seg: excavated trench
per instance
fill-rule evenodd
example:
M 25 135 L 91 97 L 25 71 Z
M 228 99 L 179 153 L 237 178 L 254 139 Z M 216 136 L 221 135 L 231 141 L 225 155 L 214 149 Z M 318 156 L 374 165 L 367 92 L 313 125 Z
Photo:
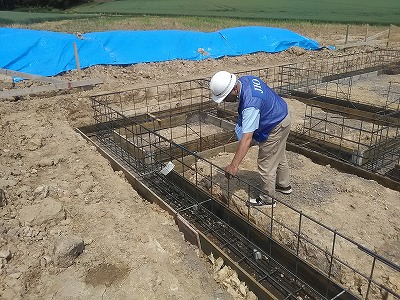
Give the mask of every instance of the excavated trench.
M 100 143 L 95 132 L 91 132 L 86 128 L 79 128 L 80 132 L 94 143 L 98 148 L 112 163 L 115 169 L 123 170 L 135 189 L 149 201 L 157 203 L 162 207 L 168 210 L 175 218 L 178 225 L 185 235 L 186 239 L 200 248 L 204 253 L 224 258 L 224 263 L 235 269 L 239 276 L 260 299 L 300 299 L 330 299 L 340 296 L 340 299 L 358 299 L 354 295 L 300 258 L 295 256 L 286 248 L 254 226 L 251 222 L 231 210 L 224 204 L 217 200 L 174 171 L 163 176 L 159 167 L 146 168 L 144 163 L 138 162 L 133 158 L 128 158 L 133 154 L 115 145 L 112 137 L 102 136 Z
M 340 284 L 335 271 L 348 269 L 363 280 L 368 288 L 366 295 L 372 290 L 380 290 L 396 299 L 400 299 L 396 291 L 372 278 L 377 261 L 392 273 L 400 275 L 399 266 L 297 210 L 287 205 L 299 221 L 295 227 L 282 223 L 274 217 L 274 210 L 262 216 L 268 220 L 269 228 L 260 228 L 252 222 L 253 215 L 262 213 L 244 205 L 251 194 L 258 191 L 257 187 L 239 178 L 228 180 L 225 187 L 217 184 L 224 175 L 223 170 L 207 159 L 220 152 L 233 152 L 237 144 L 234 132 L 235 108 L 216 106 L 209 101 L 206 89 L 208 85 L 207 80 L 202 79 L 188 82 L 178 83 L 141 91 L 124 92 L 123 97 L 117 93 L 92 97 L 95 124 L 77 130 L 95 145 L 102 154 L 110 160 L 114 168 L 123 171 L 134 188 L 147 200 L 157 203 L 171 213 L 188 241 L 198 246 L 204 253 L 222 257 L 225 263 L 235 269 L 242 281 L 261 299 L 360 299 L 354 293 Z M 376 65 L 375 61 L 381 61 L 386 52 L 376 54 L 379 60 L 370 55 L 366 61 L 375 63 L 371 67 L 361 63 L 359 70 L 339 73 L 327 72 L 315 75 L 315 63 L 308 71 L 293 65 L 280 67 L 276 70 L 259 70 L 248 72 L 260 76 L 264 74 L 283 74 L 276 82 L 276 90 L 285 95 L 290 95 L 322 110 L 351 119 L 360 119 L 374 125 L 372 130 L 366 133 L 384 137 L 375 144 L 355 153 L 353 149 L 305 133 L 291 132 L 286 149 L 306 155 L 318 163 L 330 164 L 341 170 L 374 180 L 388 187 L 399 190 L 398 166 L 399 162 L 399 108 L 389 108 L 385 112 L 372 105 L 349 106 L 349 100 L 308 93 L 309 89 L 328 81 L 341 79 L 382 68 Z M 339 238 L 349 244 L 349 249 L 357 249 L 372 262 L 362 270 L 342 260 L 335 252 L 336 242 Z M 330 243 L 323 246 L 303 232 L 306 221 L 325 230 L 334 237 Z M 323 263 L 309 261 L 302 251 L 305 246 L 313 249 Z M 140 94 L 150 98 L 142 102 L 149 103 L 156 98 L 155 104 L 140 109 L 133 98 Z M 232 191 L 230 185 L 239 184 L 245 187 L 245 196 L 239 196 Z M 282 243 L 275 232 L 285 229 L 290 239 L 290 243 Z M 327 71 L 334 65 L 337 69 L 339 65 L 336 61 L 322 64 Z M 309 119 L 321 121 L 318 115 L 309 114 Z M 305 72 L 312 77 L 304 81 Z M 309 127 L 307 133 L 313 131 L 316 127 Z M 207 173 L 201 165 L 207 165 Z M 216 191 L 216 183 L 221 191 Z M 374 163 L 374 168 L 367 166 Z M 398 59 L 397 52 L 394 59 Z

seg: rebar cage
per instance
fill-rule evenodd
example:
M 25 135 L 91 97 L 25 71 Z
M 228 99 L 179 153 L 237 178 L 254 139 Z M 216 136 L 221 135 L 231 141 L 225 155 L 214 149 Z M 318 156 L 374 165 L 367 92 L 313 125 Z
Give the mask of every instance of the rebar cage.
M 257 186 L 238 177 L 226 179 L 223 169 L 206 159 L 220 153 L 235 151 L 237 141 L 234 129 L 235 107 L 223 104 L 218 106 L 209 99 L 208 79 L 197 79 L 100 95 L 91 97 L 96 129 L 95 137 L 100 144 L 125 164 L 177 213 L 182 216 L 213 241 L 256 281 L 278 298 L 293 299 L 341 299 L 374 298 L 378 296 L 400 299 L 398 292 L 392 284 L 384 279 L 383 275 L 396 277 L 400 276 L 400 267 L 394 263 L 278 199 L 280 210 L 250 207 L 246 204 L 251 197 L 261 192 Z M 398 52 L 378 51 L 362 55 L 361 60 L 357 55 L 352 55 L 310 63 L 308 72 L 302 65 L 301 72 L 294 71 L 294 64 L 245 72 L 256 75 L 267 81 L 279 92 L 290 95 L 297 88 L 304 87 L 304 83 L 321 81 L 340 72 L 344 72 L 381 67 L 399 58 Z M 398 139 L 398 131 L 389 133 L 389 125 L 366 129 L 358 124 L 346 124 L 347 120 L 341 117 L 340 122 L 331 121 L 336 117 L 332 115 L 319 116 L 306 112 L 305 131 L 316 140 L 327 140 L 330 130 L 326 130 L 328 125 L 339 126 L 336 131 L 340 132 L 346 126 L 378 136 L 380 143 L 388 143 L 387 139 L 381 142 L 382 136 Z M 340 284 L 344 274 L 349 272 L 358 280 L 361 286 L 367 287 L 362 296 Z M 354 259 L 344 262 L 342 253 L 354 253 Z M 360 155 L 349 158 L 357 165 L 360 161 Z M 318 75 L 315 71 L 316 66 L 326 66 Z M 339 144 L 354 141 L 343 137 Z M 349 122 L 355 120 L 347 115 Z M 281 214 L 282 210 L 286 214 L 284 219 Z M 324 129 L 317 129 L 323 123 Z M 294 76 L 284 70 L 294 72 Z
M 392 170 L 399 164 L 400 156 L 400 146 L 399 123 L 395 122 L 389 120 L 385 121 L 381 118 L 370 119 L 366 117 L 362 118 L 347 112 L 344 116 L 343 111 L 339 110 L 335 111 L 324 111 L 318 107 L 306 105 L 304 124 L 302 131 L 302 138 L 314 139 L 318 145 L 325 148 L 326 152 L 331 156 L 350 162 L 371 172 L 390 177 Z

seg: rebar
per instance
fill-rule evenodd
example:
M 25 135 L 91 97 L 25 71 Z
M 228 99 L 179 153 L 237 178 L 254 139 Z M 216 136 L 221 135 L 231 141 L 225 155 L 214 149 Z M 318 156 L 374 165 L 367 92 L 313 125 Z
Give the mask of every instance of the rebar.
M 153 191 L 171 207 L 212 240 L 258 282 L 282 298 L 289 299 L 305 298 L 318 299 L 357 299 L 354 294 L 340 286 L 338 272 L 350 271 L 368 286 L 368 291 L 383 290 L 394 298 L 400 299 L 396 291 L 372 276 L 376 268 L 375 261 L 380 261 L 382 269 L 391 274 L 400 275 L 399 266 L 283 202 L 276 200 L 293 214 L 292 225 L 275 218 L 273 209 L 267 213 L 259 209 L 245 206 L 252 194 L 261 192 L 256 186 L 238 177 L 228 180 L 224 179 L 224 171 L 203 157 L 205 152 L 214 153 L 214 149 L 227 149 L 230 143 L 236 143 L 230 121 L 235 119 L 234 113 L 229 113 L 236 107 L 218 106 L 209 100 L 208 83 L 207 78 L 188 81 L 166 84 L 95 96 L 91 97 L 96 129 L 95 138 L 118 159 L 124 162 Z M 373 172 L 387 172 L 393 163 L 399 162 L 399 144 L 398 125 L 386 120 L 384 125 L 381 116 L 370 122 L 360 121 L 359 116 L 337 111 L 322 112 L 318 107 L 310 105 L 304 124 L 302 146 L 317 145 L 339 159 L 346 157 Z M 400 59 L 399 51 L 380 50 L 373 52 L 274 67 L 246 72 L 265 78 L 280 94 L 289 94 L 298 89 L 308 89 L 317 84 L 348 77 L 349 73 L 360 74 L 365 71 L 377 70 L 387 64 Z M 353 251 L 358 257 L 373 260 L 373 265 L 352 265 L 340 258 L 340 251 L 336 250 L 339 242 L 343 251 Z M 260 227 L 252 222 L 251 217 L 255 211 L 263 215 L 267 226 Z M 167 175 L 159 173 L 167 162 L 173 162 L 176 168 Z M 325 232 L 328 242 L 316 240 L 312 234 L 318 231 Z M 388 90 L 388 102 L 393 110 L 394 83 Z M 182 141 L 175 140 L 174 128 L 184 125 L 184 130 L 179 137 Z M 223 135 L 212 134 L 203 126 L 217 126 Z M 307 257 L 306 248 L 315 255 L 314 261 Z M 345 136 L 348 131 L 355 132 L 356 139 Z M 243 195 L 235 193 L 237 187 L 247 192 Z M 362 141 L 361 135 L 369 135 L 367 143 Z M 286 236 L 286 240 L 280 240 L 279 235 L 282 231 Z M 391 117 L 397 114 L 391 112 Z

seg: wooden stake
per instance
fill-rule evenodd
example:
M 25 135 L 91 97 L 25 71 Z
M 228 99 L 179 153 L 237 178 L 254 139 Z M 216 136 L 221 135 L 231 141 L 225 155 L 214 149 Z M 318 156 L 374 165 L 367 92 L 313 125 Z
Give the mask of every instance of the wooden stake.
M 349 29 L 349 25 L 347 25 L 346 31 L 345 44 L 347 44 L 348 40 Z
M 78 76 L 81 77 L 81 71 L 79 58 L 78 54 L 78 50 L 77 47 L 76 42 L 73 42 L 74 52 L 76 63 L 77 70 L 78 72 Z
M 387 44 L 386 47 L 388 48 L 390 44 L 390 36 L 391 32 L 392 24 L 390 24 L 389 27 L 387 40 Z
M 367 41 L 369 26 L 369 24 L 366 24 L 366 28 L 365 37 L 364 41 L 366 42 Z

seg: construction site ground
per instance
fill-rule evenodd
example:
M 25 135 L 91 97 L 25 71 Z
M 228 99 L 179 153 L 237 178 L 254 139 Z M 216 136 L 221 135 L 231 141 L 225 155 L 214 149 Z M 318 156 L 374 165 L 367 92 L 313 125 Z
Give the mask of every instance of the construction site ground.
M 221 272 L 220 264 L 205 256 L 195 247 L 186 242 L 171 216 L 157 206 L 146 201 L 131 187 L 121 172 L 115 172 L 95 148 L 73 129 L 93 123 L 90 96 L 103 92 L 211 76 L 218 70 L 241 71 L 292 62 L 331 57 L 340 53 L 331 50 L 309 51 L 293 48 L 285 52 L 273 54 L 262 53 L 201 61 L 176 61 L 125 66 L 96 66 L 82 70 L 80 77 L 76 70 L 56 77 L 67 80 L 99 78 L 105 82 L 89 90 L 77 89 L 21 97 L 15 101 L 0 101 L 0 187 L 4 192 L 0 209 L 0 254 L 3 258 L 0 267 L 0 299 L 246 299 L 255 299 L 254 294 L 241 287 L 231 272 Z M 318 165 L 305 156 L 289 152 L 293 191 L 292 196 L 279 196 L 307 214 L 396 263 L 400 264 L 400 193 L 354 175 L 341 173 L 331 166 Z M 68 241 L 74 237 L 82 238 L 86 247 L 70 267 L 60 267 L 53 262 L 54 247 L 61 241 Z M 326 45 L 344 40 L 344 31 L 337 31 L 337 25 L 326 26 L 321 31 L 316 24 L 300 32 Z M 257 180 L 256 163 L 257 149 L 253 146 L 240 167 L 239 176 L 247 176 L 249 181 Z M 296 100 L 287 98 L 295 125 L 300 124 L 304 113 L 304 105 Z M 363 295 L 367 289 L 351 276 L 343 276 L 342 284 Z M 383 274 L 388 285 L 400 292 L 399 278 Z M 233 154 L 225 153 L 213 159 L 220 166 L 228 164 Z M 360 25 L 357 36 L 349 37 L 362 40 L 364 29 Z M 390 75 L 393 81 L 400 82 L 400 75 Z M 31 82 L 20 82 L 17 87 L 36 84 Z M 346 253 L 344 259 L 352 260 L 352 253 Z M 373 299 L 384 299 L 379 293 L 373 295 Z M 4 89 L 11 89 L 10 85 L 4 84 Z M 365 97 L 365 88 L 360 93 Z M 372 49 L 364 46 L 361 50 Z

